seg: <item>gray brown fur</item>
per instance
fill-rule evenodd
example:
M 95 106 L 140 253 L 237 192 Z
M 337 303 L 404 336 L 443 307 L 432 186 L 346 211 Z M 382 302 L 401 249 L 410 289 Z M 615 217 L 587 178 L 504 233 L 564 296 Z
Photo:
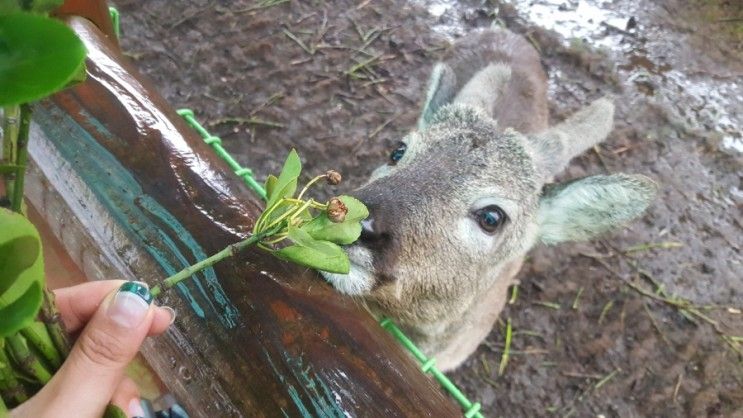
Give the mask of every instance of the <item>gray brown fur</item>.
M 399 163 L 378 168 L 370 182 L 354 193 L 371 209 L 360 242 L 346 248 L 353 265 L 349 275 L 325 275 L 340 292 L 363 298 L 372 311 L 395 318 L 425 353 L 436 357 L 443 370 L 457 367 L 488 334 L 505 302 L 507 292 L 528 250 L 540 241 L 551 244 L 573 240 L 584 240 L 617 227 L 642 214 L 655 193 L 655 185 L 648 177 L 623 175 L 595 176 L 543 188 L 576 155 L 605 138 L 611 130 L 613 107 L 607 99 L 600 99 L 557 126 L 547 129 L 546 79 L 536 51 L 524 39 L 505 30 L 487 30 L 470 35 L 454 46 L 448 60 L 435 66 L 418 128 L 403 139 L 409 147 Z M 485 233 L 476 221 L 475 210 L 498 205 L 509 218 L 493 235 Z

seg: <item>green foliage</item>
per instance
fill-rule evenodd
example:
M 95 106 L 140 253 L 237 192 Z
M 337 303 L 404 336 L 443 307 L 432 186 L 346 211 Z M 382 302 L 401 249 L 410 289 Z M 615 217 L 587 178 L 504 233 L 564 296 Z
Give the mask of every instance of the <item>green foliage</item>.
M 347 256 L 339 246 L 328 241 L 317 240 L 301 229 L 289 226 L 288 237 L 294 244 L 286 247 L 274 252 L 277 257 L 301 265 L 333 273 L 348 273 L 350 266 Z
M 303 193 L 310 186 L 327 176 L 319 176 L 310 181 L 298 198 L 294 198 L 301 169 L 301 163 L 296 151 L 292 150 L 289 154 L 281 172 L 278 177 L 270 176 L 266 179 L 267 203 L 266 209 L 256 222 L 254 235 L 277 229 L 262 242 L 267 243 L 275 243 L 287 240 L 293 244 L 277 250 L 269 250 L 279 258 L 312 268 L 335 273 L 349 273 L 350 263 L 345 253 L 338 245 L 347 245 L 357 240 L 361 232 L 360 221 L 368 217 L 368 211 L 362 202 L 349 196 L 338 197 L 346 207 L 345 219 L 341 222 L 332 222 L 328 215 L 327 205 L 310 200 L 302 200 Z M 263 248 L 268 249 L 264 244 Z
M 353 243 L 359 238 L 361 231 L 360 221 L 368 217 L 369 213 L 365 205 L 358 200 L 352 197 L 343 195 L 338 198 L 348 207 L 348 212 L 344 221 L 340 223 L 333 223 L 328 217 L 327 213 L 323 212 L 301 228 L 316 240 L 323 240 L 332 242 L 336 244 L 347 245 Z
M 267 203 L 266 208 L 270 209 L 282 199 L 293 196 L 297 187 L 298 178 L 301 172 L 301 162 L 298 155 L 294 149 L 289 153 L 282 170 L 278 178 L 274 181 L 269 177 L 267 184 Z M 268 184 L 269 181 L 273 184 Z
M 24 216 L 0 207 L 0 337 L 8 336 L 27 326 L 35 317 L 41 305 L 44 280 L 43 258 L 41 254 L 40 238 L 34 226 Z
M 75 79 L 79 78 L 86 54 L 85 47 L 72 30 L 62 23 L 51 18 L 28 13 L 15 13 L 0 16 L 0 106 L 14 105 L 34 101 L 48 96 L 62 89 Z M 41 7 L 51 2 L 33 2 Z

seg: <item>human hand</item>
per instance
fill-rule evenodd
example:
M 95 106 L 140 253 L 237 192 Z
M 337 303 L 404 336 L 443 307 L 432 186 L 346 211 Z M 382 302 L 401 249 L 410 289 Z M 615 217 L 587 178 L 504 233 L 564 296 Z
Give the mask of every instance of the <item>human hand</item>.
M 66 418 L 100 418 L 109 402 L 116 405 L 132 417 L 143 416 L 137 386 L 124 375 L 124 369 L 137 353 L 146 336 L 162 334 L 174 320 L 176 314 L 170 307 L 158 307 L 151 304 L 152 298 L 146 285 L 140 282 L 128 282 L 120 280 L 92 282 L 56 290 L 55 295 L 57 307 L 68 331 L 79 336 L 65 362 L 49 382 L 34 396 L 11 412 L 11 417 Z

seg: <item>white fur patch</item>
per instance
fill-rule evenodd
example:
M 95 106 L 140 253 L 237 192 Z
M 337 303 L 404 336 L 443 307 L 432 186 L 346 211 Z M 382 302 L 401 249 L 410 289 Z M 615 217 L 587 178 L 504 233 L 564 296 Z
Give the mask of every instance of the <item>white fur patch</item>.
M 327 281 L 335 287 L 335 289 L 341 293 L 354 296 L 359 296 L 367 294 L 371 291 L 375 283 L 373 275 L 371 272 L 373 268 L 372 263 L 372 255 L 369 250 L 358 245 L 344 247 L 351 263 L 349 274 L 341 274 L 322 272 Z

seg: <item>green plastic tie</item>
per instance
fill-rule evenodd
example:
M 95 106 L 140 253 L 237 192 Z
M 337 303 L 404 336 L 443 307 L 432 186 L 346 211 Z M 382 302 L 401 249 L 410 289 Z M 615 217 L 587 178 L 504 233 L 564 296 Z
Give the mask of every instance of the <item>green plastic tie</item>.
M 425 373 L 431 374 L 448 393 L 458 402 L 465 412 L 464 414 L 465 418 L 483 418 L 483 416 L 479 411 L 481 407 L 480 403 L 472 403 L 446 375 L 435 367 L 435 359 L 428 359 L 424 353 L 402 332 L 390 318 L 386 317 L 380 320 L 379 324 L 396 338 L 419 362 L 422 365 L 421 370 Z
M 111 6 L 110 8 L 109 6 L 109 13 L 115 35 L 118 40 L 120 37 L 120 14 L 116 7 Z
M 241 166 L 226 150 L 223 146 L 220 138 L 209 133 L 196 119 L 193 111 L 190 109 L 178 109 L 177 112 L 193 129 L 197 131 L 207 145 L 211 146 L 217 155 L 226 162 L 237 176 L 242 178 L 246 185 L 256 193 L 264 200 L 266 200 L 266 192 L 262 185 L 257 182 L 253 176 L 252 170 Z

